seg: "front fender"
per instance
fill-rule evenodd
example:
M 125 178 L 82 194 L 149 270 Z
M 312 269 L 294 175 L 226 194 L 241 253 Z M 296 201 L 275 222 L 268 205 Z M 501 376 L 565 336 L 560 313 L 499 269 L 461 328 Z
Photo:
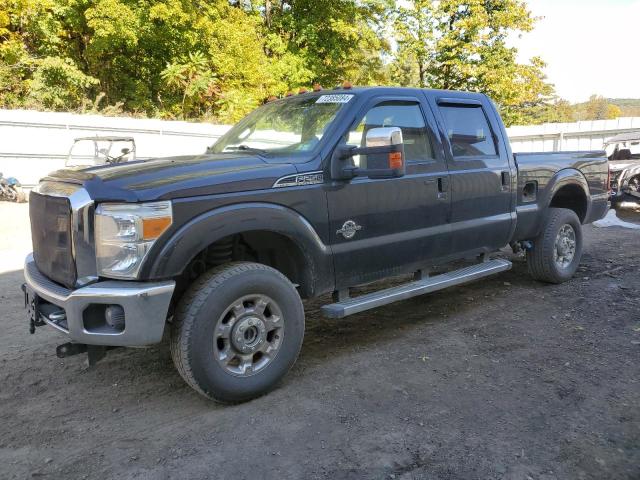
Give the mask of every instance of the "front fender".
M 192 219 L 174 232 L 172 236 L 157 249 L 150 252 L 149 260 L 142 266 L 141 278 L 158 279 L 178 277 L 198 253 L 214 242 L 228 236 L 249 231 L 269 231 L 281 234 L 289 238 L 301 249 L 308 264 L 308 274 L 311 280 L 311 294 L 314 295 L 333 290 L 333 265 L 330 247 L 324 244 L 312 225 L 301 215 L 292 209 L 276 204 L 252 202 L 231 205 L 213 209 Z

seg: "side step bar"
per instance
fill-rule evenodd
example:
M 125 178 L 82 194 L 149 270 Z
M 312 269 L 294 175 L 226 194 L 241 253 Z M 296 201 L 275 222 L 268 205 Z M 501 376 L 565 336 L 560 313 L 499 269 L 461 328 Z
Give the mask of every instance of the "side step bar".
M 448 287 L 467 283 L 497 273 L 511 269 L 511 262 L 503 259 L 494 259 L 457 270 L 418 280 L 402 285 L 371 293 L 322 306 L 321 310 L 324 316 L 330 318 L 341 318 L 370 309 L 378 307 L 409 298 L 443 289 Z

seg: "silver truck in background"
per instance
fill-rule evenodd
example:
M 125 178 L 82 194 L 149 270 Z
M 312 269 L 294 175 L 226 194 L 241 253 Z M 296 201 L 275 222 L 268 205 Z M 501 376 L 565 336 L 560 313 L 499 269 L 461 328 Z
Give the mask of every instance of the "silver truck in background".
M 614 136 L 605 142 L 604 147 L 609 160 L 610 170 L 610 177 L 611 199 L 613 207 L 625 201 L 629 201 L 640 203 L 640 130 L 637 131 L 624 133 Z

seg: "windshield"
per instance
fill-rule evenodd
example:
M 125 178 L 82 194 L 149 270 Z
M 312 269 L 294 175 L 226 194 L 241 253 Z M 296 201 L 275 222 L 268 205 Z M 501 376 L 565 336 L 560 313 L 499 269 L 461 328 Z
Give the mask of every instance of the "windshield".
M 135 160 L 135 145 L 133 139 L 125 138 L 117 138 L 98 137 L 94 138 L 80 138 L 75 140 L 65 162 L 65 166 L 71 167 L 76 166 L 89 166 L 102 165 L 110 163 L 121 163 Z
M 216 142 L 210 150 L 214 153 L 241 151 L 257 151 L 261 153 L 286 153 L 307 152 L 313 150 L 320 141 L 328 127 L 335 118 L 341 107 L 351 99 L 354 95 L 341 94 L 294 98 L 267 104 L 257 109 L 242 120 Z

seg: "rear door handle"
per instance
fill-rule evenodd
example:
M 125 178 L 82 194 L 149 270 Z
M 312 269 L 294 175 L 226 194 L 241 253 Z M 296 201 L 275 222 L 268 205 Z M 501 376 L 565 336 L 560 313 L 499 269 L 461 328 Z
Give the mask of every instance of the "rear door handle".
M 510 189 L 510 172 L 508 171 L 502 171 L 501 173 L 501 177 L 502 191 L 506 191 Z

